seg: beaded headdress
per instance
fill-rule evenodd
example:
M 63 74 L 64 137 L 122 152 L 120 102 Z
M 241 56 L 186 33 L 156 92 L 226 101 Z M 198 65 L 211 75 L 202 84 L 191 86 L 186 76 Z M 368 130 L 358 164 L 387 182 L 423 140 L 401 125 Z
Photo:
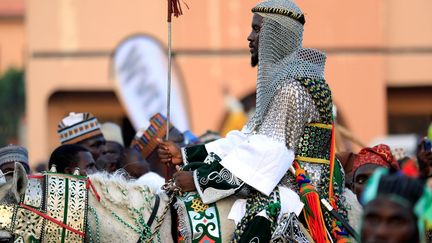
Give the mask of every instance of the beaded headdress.
M 370 148 L 369 147 L 361 149 L 357 155 L 353 163 L 353 168 L 352 170 L 354 174 L 358 168 L 366 164 L 373 164 L 381 166 L 379 167 L 392 168 L 398 170 L 399 166 L 392 154 L 390 147 L 384 144 L 380 144 Z

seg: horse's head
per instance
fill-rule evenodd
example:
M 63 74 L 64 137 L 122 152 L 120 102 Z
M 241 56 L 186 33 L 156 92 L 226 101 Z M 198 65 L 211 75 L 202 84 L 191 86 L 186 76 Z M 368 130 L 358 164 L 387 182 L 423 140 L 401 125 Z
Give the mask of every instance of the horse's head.
M 15 168 L 13 174 L 12 179 L 6 179 L 6 176 L 2 173 L 0 173 L 0 242 L 10 242 L 13 237 L 10 231 L 10 227 L 12 220 L 9 216 L 14 212 L 9 213 L 6 206 L 14 205 L 19 203 L 22 194 L 24 194 L 27 187 L 27 175 L 25 170 L 23 166 L 19 163 L 15 163 Z

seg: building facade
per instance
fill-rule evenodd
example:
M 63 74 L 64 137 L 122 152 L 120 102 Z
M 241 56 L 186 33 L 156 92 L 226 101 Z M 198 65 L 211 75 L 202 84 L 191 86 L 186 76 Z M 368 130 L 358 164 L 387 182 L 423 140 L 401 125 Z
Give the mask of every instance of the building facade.
M 25 52 L 25 7 L 24 0 L 2 0 L 0 3 L 0 73 L 2 73 L 9 68 L 22 68 L 24 64 Z
M 432 75 L 432 15 L 428 12 L 432 7 L 430 0 L 340 1 L 335 0 L 321 1 L 297 0 L 306 15 L 304 46 L 322 49 L 328 53 L 326 75 L 333 92 L 334 100 L 343 116 L 347 126 L 362 142 L 367 143 L 376 137 L 386 135 L 389 131 L 389 117 L 402 120 L 408 117 L 422 117 L 432 113 L 431 99 Z M 112 51 L 123 39 L 134 34 L 141 33 L 152 36 L 167 45 L 166 1 L 136 0 L 67 0 L 46 1 L 28 0 L 26 4 L 26 25 L 27 119 L 27 145 L 32 163 L 46 160 L 51 152 L 59 143 L 56 131 L 58 122 L 71 111 L 93 113 L 103 121 L 108 120 L 124 123 L 126 114 L 115 94 L 115 81 L 110 71 Z M 244 97 L 255 90 L 256 70 L 251 68 L 247 40 L 252 16 L 250 9 L 259 1 L 241 0 L 187 0 L 190 9 L 184 8 L 184 16 L 173 20 L 173 42 L 174 60 L 180 72 L 188 99 L 188 107 L 192 131 L 197 134 L 219 127 L 225 112 L 223 91 L 229 89 L 230 93 L 239 98 Z

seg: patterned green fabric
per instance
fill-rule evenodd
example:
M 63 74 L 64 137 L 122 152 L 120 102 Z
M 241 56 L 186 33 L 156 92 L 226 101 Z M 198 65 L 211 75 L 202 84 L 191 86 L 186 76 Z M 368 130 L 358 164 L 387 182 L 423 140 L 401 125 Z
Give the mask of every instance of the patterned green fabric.
M 344 219 L 348 222 L 348 211 L 346 207 L 345 206 L 346 202 L 342 196 L 345 186 L 345 179 L 344 172 L 342 166 L 340 162 L 337 158 L 335 158 L 333 178 L 333 189 L 336 200 L 337 210 L 338 213 L 342 215 Z M 326 225 L 330 230 L 332 223 L 333 217 L 323 206 L 324 217 L 325 216 Z M 328 193 L 326 193 L 325 197 L 323 198 L 328 198 Z M 331 182 L 330 181 L 329 179 L 327 185 Z M 327 192 L 328 192 L 328 186 L 327 188 Z
M 328 124 L 332 123 L 332 113 L 333 105 L 332 100 L 331 91 L 328 85 L 325 80 L 315 80 L 307 78 L 300 78 L 302 79 L 297 79 L 308 91 L 312 98 L 320 114 L 322 124 L 323 122 Z
M 308 125 L 304 128 L 304 132 L 297 147 L 296 152 L 296 156 L 315 158 L 329 160 L 330 158 L 331 134 L 331 130 L 314 126 Z
M 270 242 L 272 235 L 272 221 L 271 221 L 267 218 L 260 216 L 256 216 L 251 220 L 250 224 L 245 231 L 242 236 L 238 241 L 236 240 L 231 241 L 234 243 L 238 242 L 240 243 L 261 242 Z
M 255 191 L 248 195 L 246 207 L 247 207 L 246 214 L 237 226 L 233 242 L 248 242 L 253 239 L 260 239 L 260 242 L 269 242 L 272 233 L 276 227 L 276 220 L 280 210 L 280 200 L 278 191 L 273 192 L 269 197 Z M 193 162 L 184 167 L 184 170 L 193 170 L 194 174 L 195 184 L 200 195 L 203 200 L 215 202 L 216 201 L 234 194 L 246 188 L 243 182 L 218 163 L 222 160 L 214 153 L 210 153 L 208 157 L 205 159 L 206 163 L 202 162 Z M 264 210 L 269 218 L 256 215 Z M 214 205 L 209 203 L 209 206 Z
M 206 158 L 208 155 L 208 153 L 205 147 L 205 145 L 201 144 L 203 145 L 196 145 L 189 147 L 184 148 L 183 147 L 184 151 L 185 158 L 182 158 L 188 162 L 203 162 Z
M 334 166 L 335 166 L 333 175 L 334 187 L 333 187 L 335 192 L 341 194 L 343 193 L 344 189 L 344 184 L 345 177 L 344 173 L 343 168 L 340 162 L 336 157 L 335 160 Z
M 281 209 L 279 191 L 275 190 L 268 196 L 256 191 L 249 194 L 246 203 L 246 214 L 238 224 L 234 233 L 233 240 L 232 242 L 269 242 L 272 234 L 276 228 L 277 224 L 277 218 Z M 259 212 L 265 212 L 265 216 L 259 216 Z
M 296 150 L 296 156 L 329 160 L 330 158 L 331 136 L 331 129 L 328 129 L 314 126 L 311 124 L 307 124 L 304 129 L 304 131 Z M 311 96 L 320 115 L 319 123 L 324 124 L 332 124 L 333 120 L 332 110 L 333 108 L 331 93 L 330 89 L 325 80 L 315 80 L 307 78 L 299 78 L 298 80 L 307 90 Z M 318 184 L 319 192 L 323 195 L 319 195 L 324 198 L 328 198 L 328 192 L 330 180 L 330 168 L 328 164 L 321 164 L 320 167 L 321 180 Z M 299 164 L 306 163 L 306 161 L 298 160 Z M 309 176 L 314 177 L 314 175 L 310 175 Z
M 330 158 L 331 136 L 331 129 L 320 128 L 312 125 L 307 125 L 301 138 L 296 151 L 297 152 L 296 156 L 315 158 L 329 160 Z M 331 91 L 325 80 L 316 80 L 305 78 L 301 79 L 297 79 L 309 92 L 320 115 L 320 123 L 329 124 L 333 124 L 333 107 Z M 332 182 L 333 180 L 333 189 L 339 213 L 347 220 L 347 211 L 344 205 L 346 203 L 341 196 L 343 192 L 345 184 L 344 179 L 344 171 L 339 161 L 335 159 Z M 321 193 L 320 197 L 325 198 L 329 198 L 330 172 L 330 165 L 322 164 L 320 188 Z M 327 228 L 331 230 L 333 217 L 323 208 L 324 217 Z
M 205 205 L 198 194 L 193 192 L 189 192 L 177 197 L 177 201 L 176 205 L 179 216 L 179 224 L 180 232 L 185 239 L 186 242 L 199 243 L 203 242 L 208 243 L 218 243 L 222 242 L 221 228 L 219 214 L 215 203 Z M 188 238 L 190 235 L 191 239 Z
M 205 159 L 206 163 L 202 162 L 192 162 L 185 166 L 183 170 L 194 170 L 194 175 L 195 185 L 198 191 L 204 202 L 214 202 L 216 201 L 234 194 L 241 190 L 244 184 L 243 182 L 226 169 L 219 163 L 221 160 L 216 154 L 210 153 L 208 157 Z
M 230 195 L 234 194 L 235 192 L 239 190 L 244 183 L 221 165 L 219 162 L 217 162 L 210 164 L 205 164 L 194 171 L 199 179 L 198 182 L 199 182 L 200 190 L 204 192 L 211 188 L 219 190 L 224 190 L 235 189 Z

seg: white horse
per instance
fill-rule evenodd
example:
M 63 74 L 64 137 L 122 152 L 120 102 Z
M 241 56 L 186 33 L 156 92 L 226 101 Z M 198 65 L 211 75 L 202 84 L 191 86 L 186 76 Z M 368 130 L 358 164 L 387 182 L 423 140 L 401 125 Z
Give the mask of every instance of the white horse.
M 98 173 L 89 176 L 91 184 L 88 189 L 87 222 L 85 242 L 119 242 L 128 243 L 142 242 L 173 242 L 171 228 L 172 224 L 170 211 L 166 211 L 169 198 L 163 193 L 156 194 L 147 187 L 137 181 L 128 181 L 120 174 L 109 175 L 105 173 Z M 207 223 L 205 231 L 208 235 L 220 238 L 221 242 L 230 242 L 235 228 L 234 221 L 227 218 L 236 197 L 229 197 L 215 203 L 216 211 L 212 211 L 212 208 L 195 202 L 198 214 L 192 211 L 186 212 L 179 199 L 175 205 L 178 215 L 179 229 L 188 243 L 202 237 L 203 229 L 201 222 L 191 222 L 190 219 L 198 216 L 199 211 L 205 210 L 206 215 L 216 212 L 219 222 L 216 226 Z M 0 242 L 12 242 L 13 238 L 19 236 L 4 223 L 13 220 L 12 213 L 7 211 L 9 205 L 18 205 L 23 195 L 29 193 L 33 193 L 31 179 L 27 179 L 24 169 L 21 164 L 16 163 L 12 180 L 6 181 L 4 176 L 0 175 Z M 157 202 L 156 195 L 160 198 L 154 220 L 150 227 L 146 227 Z M 352 196 L 347 198 L 350 205 L 354 206 L 359 203 L 352 201 Z M 356 229 L 358 218 L 350 219 Z M 361 207 L 354 207 L 351 211 L 361 211 Z M 84 242 L 83 238 L 77 241 L 67 240 L 67 242 Z M 32 222 L 26 222 L 26 227 L 32 226 Z M 189 196 L 183 196 L 183 200 L 187 201 Z M 146 236 L 141 238 L 142 234 Z
M 171 234 L 171 216 L 169 212 L 163 214 L 169 198 L 163 194 L 158 195 L 146 186 L 134 181 L 127 181 L 120 175 L 109 175 L 102 172 L 89 176 L 89 180 L 84 179 L 88 185 L 88 204 L 79 206 L 83 210 L 87 209 L 87 227 L 83 226 L 85 233 L 85 237 L 76 237 L 72 240 L 68 238 L 65 242 L 113 242 L 135 243 L 140 241 L 145 242 L 150 241 L 152 236 L 153 242 L 173 242 Z M 25 242 L 30 236 L 40 240 L 39 232 L 44 232 L 40 228 L 53 223 L 53 220 L 47 219 L 43 220 L 44 210 L 38 211 L 31 207 L 26 207 L 21 204 L 23 195 L 38 195 L 34 180 L 41 180 L 41 177 L 28 179 L 24 169 L 20 163 L 16 163 L 12 180 L 6 181 L 4 176 L 0 176 L 0 242 L 11 242 L 15 238 L 16 243 L 18 238 Z M 20 204 L 20 210 L 26 214 L 25 219 L 15 223 L 13 215 L 18 204 Z M 149 228 L 147 224 L 155 207 L 158 196 L 160 198 L 153 222 Z M 60 222 L 55 224 L 55 233 L 63 230 Z M 23 228 L 28 236 L 20 237 L 17 232 L 23 232 Z M 71 204 L 67 210 L 72 210 Z M 49 199 L 42 199 L 45 203 Z M 38 213 L 43 216 L 38 217 Z M 31 220 L 40 220 L 34 222 Z M 68 232 L 69 236 L 73 234 Z

